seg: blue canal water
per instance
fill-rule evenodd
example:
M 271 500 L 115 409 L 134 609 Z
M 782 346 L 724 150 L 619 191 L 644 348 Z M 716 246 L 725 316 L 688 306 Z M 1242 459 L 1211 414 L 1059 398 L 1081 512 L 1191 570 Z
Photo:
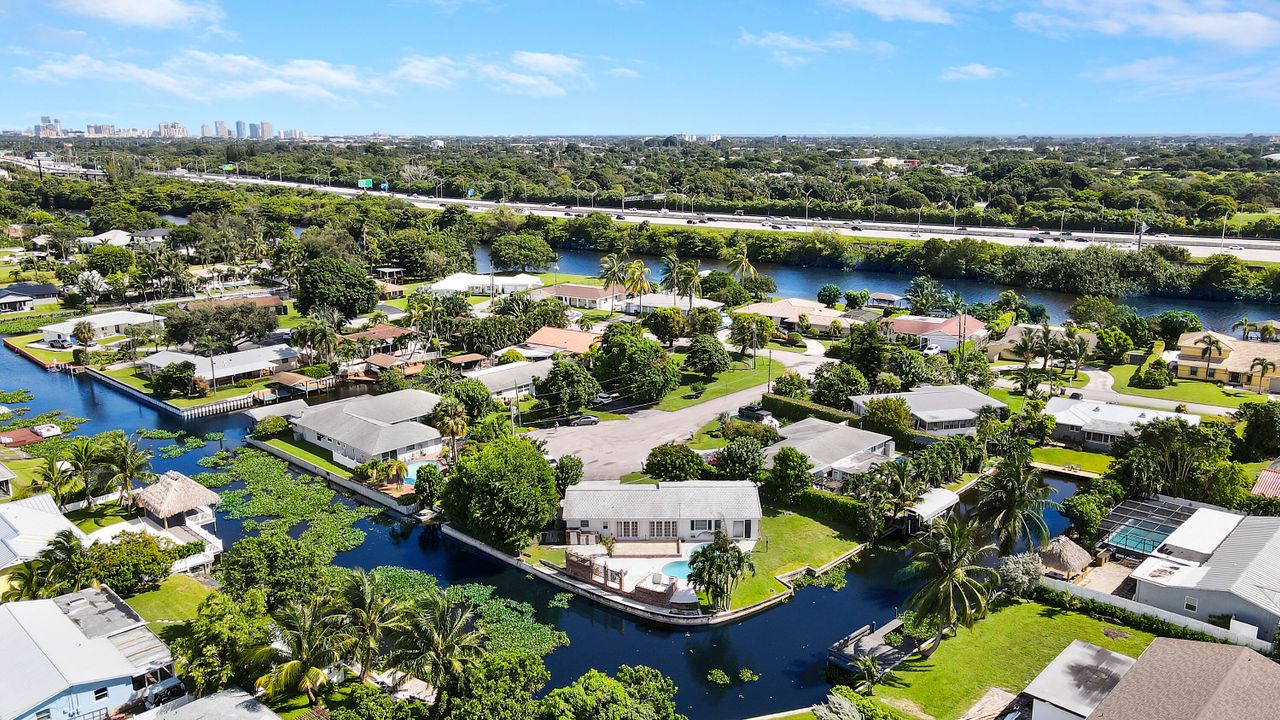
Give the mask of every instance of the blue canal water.
M 505 596 L 531 603 L 541 619 L 567 633 L 571 645 L 557 649 L 545 659 L 555 685 L 568 683 L 591 667 L 613 672 L 620 664 L 646 664 L 672 677 L 678 687 L 677 704 L 690 718 L 740 718 L 806 706 L 824 698 L 829 687 L 824 677 L 826 647 L 863 624 L 890 620 L 911 588 L 894 576 L 906 561 L 902 551 L 887 550 L 867 553 L 848 570 L 844 589 L 811 588 L 800 590 L 790 602 L 738 623 L 709 629 L 671 630 L 644 623 L 576 597 L 565 610 L 547 607 L 558 590 L 452 541 L 433 528 L 404 524 L 380 514 L 357 525 L 368 536 L 360 547 L 339 555 L 334 562 L 347 567 L 402 566 L 433 574 L 444 584 L 467 582 L 492 584 Z M 221 447 L 232 448 L 241 445 L 250 421 L 237 415 L 182 422 L 86 377 L 48 372 L 12 353 L 0 350 L 0 389 L 30 388 L 36 398 L 27 404 L 33 414 L 54 410 L 89 419 L 79 432 L 89 434 L 115 429 L 133 430 L 146 428 L 183 429 L 192 435 L 223 431 L 224 440 L 174 459 L 154 458 L 156 471 L 174 469 L 191 475 L 202 470 L 197 460 Z M 723 689 L 706 682 L 706 672 L 717 667 L 736 677 L 739 669 L 750 668 L 762 677 L 757 683 L 738 683 Z M 241 522 L 220 515 L 216 532 L 228 545 L 244 535 Z M 1047 515 L 1052 532 L 1062 532 L 1069 523 L 1053 510 Z M 1051 480 L 1058 501 L 1074 491 L 1070 483 Z M 173 442 L 168 440 L 142 441 L 153 450 Z
M 907 275 L 866 272 L 851 272 L 828 268 L 802 267 L 761 263 L 755 265 L 759 272 L 773 278 L 778 285 L 778 296 L 814 298 L 821 285 L 832 283 L 844 289 L 902 294 L 911 277 Z M 1189 310 L 1197 314 L 1208 329 L 1230 333 L 1232 324 L 1244 316 L 1256 319 L 1278 317 L 1280 310 L 1275 305 L 1186 299 L 1182 300 L 1141 296 L 1133 296 L 1116 300 L 1132 307 L 1143 316 L 1157 314 L 1167 310 Z M 1045 305 L 1054 323 L 1068 319 L 1067 310 L 1077 297 L 1071 294 L 1024 288 L 1012 288 L 1031 302 Z M 559 253 L 559 273 L 597 275 L 602 252 L 562 249 Z M 945 279 L 941 281 L 945 288 L 960 293 L 969 303 L 994 301 L 1006 287 L 968 280 Z M 477 272 L 487 272 L 489 268 L 488 248 L 480 245 L 477 249 Z M 650 277 L 656 281 L 660 276 L 660 259 L 650 256 L 641 257 L 654 273 Z M 727 269 L 723 262 L 702 260 L 703 269 Z

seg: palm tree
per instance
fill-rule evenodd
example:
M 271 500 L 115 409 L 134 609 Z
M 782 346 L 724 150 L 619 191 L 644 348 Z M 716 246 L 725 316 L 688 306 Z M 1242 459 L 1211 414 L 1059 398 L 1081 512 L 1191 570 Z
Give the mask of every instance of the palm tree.
M 446 396 L 438 402 L 433 412 L 434 427 L 443 435 L 451 439 L 453 461 L 456 462 L 458 455 L 457 442 L 459 437 L 466 435 L 468 431 L 468 420 L 465 407 L 462 402 L 452 396 Z
M 342 635 L 340 642 L 342 649 L 360 668 L 360 680 L 366 681 L 385 649 L 386 637 L 401 628 L 404 608 L 401 604 L 390 597 L 377 576 L 360 569 L 354 569 L 343 578 L 338 594 L 342 609 Z
M 392 635 L 393 647 L 391 662 L 405 673 L 403 680 L 410 674 L 429 683 L 438 690 L 457 687 L 468 666 L 482 658 L 483 630 L 475 627 L 475 618 L 469 604 L 440 593 L 427 598 L 409 611 L 403 623 Z
M 86 549 L 80 537 L 68 529 L 60 531 L 46 545 L 39 555 L 37 561 L 39 573 L 35 586 L 36 597 L 51 597 L 80 590 L 86 587 L 97 585 Z
M 271 694 L 276 694 L 301 691 L 306 694 L 309 706 L 315 706 L 318 700 L 316 690 L 331 682 L 325 670 L 339 662 L 339 639 L 340 615 L 321 598 L 314 598 L 308 602 L 290 604 L 273 615 L 273 642 L 255 649 L 251 654 L 254 659 L 270 662 L 271 670 L 256 680 L 255 686 Z
M 1261 324 L 1258 330 L 1259 340 L 1263 342 L 1274 342 L 1277 337 L 1277 332 L 1275 327 L 1269 324 Z
M 617 253 L 610 253 L 601 258 L 598 277 L 605 287 L 622 286 L 627 287 L 627 264 Z M 612 315 L 612 307 L 609 314 Z
M 1024 368 L 1028 366 L 1030 362 L 1037 355 L 1037 344 L 1035 338 L 1029 333 L 1023 331 L 1011 344 L 1009 348 L 1010 352 L 1023 361 Z
M 1025 366 L 1014 371 L 1013 376 L 1018 384 L 1020 390 L 1024 396 L 1030 395 L 1031 391 L 1038 387 L 1041 377 L 1037 371 Z
M 1042 373 L 1047 376 L 1049 364 L 1054 357 L 1058 346 L 1057 342 L 1049 325 L 1046 324 L 1034 332 L 1034 340 L 1038 353 L 1043 356 L 1043 360 Z
M 891 520 L 900 517 L 917 498 L 924 489 L 914 466 L 908 459 L 902 461 L 881 463 L 872 470 L 879 489 L 886 495 L 886 507 Z
M 138 441 L 130 441 L 127 436 L 122 436 L 111 443 L 107 449 L 106 472 L 110 474 L 110 481 L 119 487 L 121 504 L 126 507 L 132 505 L 132 488 L 135 481 L 149 481 L 152 476 L 150 461 L 152 456 L 151 451 L 140 449 Z
M 661 277 L 659 283 L 660 287 L 665 291 L 670 292 L 677 292 L 681 286 L 681 281 L 682 263 L 674 251 L 666 254 L 662 257 L 662 261 Z
M 909 567 L 913 574 L 924 578 L 924 583 L 906 601 L 907 607 L 920 615 L 938 618 L 938 631 L 928 650 L 923 653 L 926 657 L 936 650 L 945 632 L 959 623 L 967 627 L 986 613 L 991 588 L 1000 578 L 994 569 L 979 564 L 983 558 L 996 552 L 995 544 L 983 544 L 980 538 L 986 531 L 970 519 L 949 518 L 933 525 L 916 539 L 918 549 Z
M 702 279 L 700 261 L 693 259 L 679 265 L 676 272 L 676 290 L 678 295 L 687 296 L 689 300 L 689 311 L 692 312 L 694 300 L 700 292 Z
M 1247 341 L 1249 332 L 1255 328 L 1247 316 L 1242 316 L 1237 322 L 1233 323 L 1231 328 L 1233 331 L 1239 329 L 1242 333 L 1242 339 Z
M 405 478 L 408 472 L 408 466 L 404 461 L 398 458 L 392 458 L 382 462 L 382 474 L 389 480 L 399 485 L 403 484 Z
M 13 567 L 9 570 L 6 579 L 8 587 L 0 595 L 0 602 L 8 602 L 39 599 L 45 596 L 45 590 L 47 575 L 46 564 L 39 560 L 33 560 Z
M 745 248 L 737 247 L 732 250 L 727 262 L 727 266 L 730 273 L 739 279 L 740 281 L 748 277 L 756 277 L 757 271 L 747 255 Z
M 1263 357 L 1254 357 L 1250 367 L 1250 375 L 1252 380 L 1253 371 L 1258 370 L 1257 381 L 1259 386 L 1262 387 L 1264 379 L 1269 372 L 1274 372 L 1277 366 L 1275 362 Z
M 346 323 L 346 319 L 338 309 L 326 306 L 317 306 L 312 308 L 308 314 L 308 317 L 332 329 L 336 332 L 341 330 Z
M 992 473 L 983 477 L 979 484 L 981 498 L 973 513 L 988 528 L 994 530 L 1003 550 L 1010 551 L 1020 540 L 1030 548 L 1040 547 L 1048 542 L 1050 533 L 1044 517 L 1045 511 L 1058 505 L 1048 499 L 1052 490 L 1043 483 L 1040 471 L 1028 465 L 1029 451 L 1020 443 L 1011 448 Z
M 716 611 L 728 610 L 733 592 L 741 578 L 748 572 L 756 574 L 750 551 L 745 551 L 731 541 L 724 529 L 716 530 L 714 541 L 695 550 L 690 557 L 688 581 L 695 587 L 705 592 L 712 609 Z
M 1064 359 L 1070 362 L 1073 367 L 1073 379 L 1077 379 L 1083 362 L 1088 357 L 1089 351 L 1089 346 L 1088 341 L 1085 337 L 1077 335 L 1073 335 L 1060 346 Z
M 1211 334 L 1206 333 L 1200 338 L 1195 341 L 1194 345 L 1202 345 L 1201 358 L 1206 362 L 1205 377 L 1208 380 L 1211 361 L 1215 354 L 1220 357 L 1223 355 L 1224 347 L 1223 343 L 1218 338 Z
M 623 285 L 631 295 L 642 295 L 650 291 L 652 284 L 648 279 L 649 269 L 642 261 L 637 259 L 626 264 Z
M 31 489 L 36 493 L 46 493 L 50 495 L 57 506 L 61 510 L 76 478 L 73 471 L 68 467 L 51 457 L 46 457 L 43 464 L 37 467 L 35 475 L 31 483 Z
M 96 338 L 96 331 L 92 323 L 83 320 L 78 322 L 73 326 L 72 337 L 83 346 L 87 346 Z

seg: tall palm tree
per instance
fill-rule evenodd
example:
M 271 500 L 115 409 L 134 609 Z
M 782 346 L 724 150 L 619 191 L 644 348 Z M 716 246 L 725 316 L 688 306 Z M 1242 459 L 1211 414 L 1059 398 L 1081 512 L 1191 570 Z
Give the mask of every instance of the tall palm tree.
M 1263 342 L 1274 342 L 1277 337 L 1277 332 L 1275 327 L 1269 324 L 1261 324 L 1258 330 L 1259 340 Z
M 66 503 L 66 498 L 71 491 L 76 478 L 72 469 L 51 457 L 46 457 L 41 465 L 37 467 L 35 475 L 31 482 L 31 489 L 36 493 L 48 493 L 60 510 Z
M 726 532 L 722 529 L 716 531 L 713 541 L 695 550 L 690 557 L 688 581 L 695 587 L 705 592 L 708 602 L 715 611 L 729 610 L 732 593 L 745 573 L 756 574 L 750 551 L 745 551 L 730 540 Z
M 626 264 L 623 285 L 631 295 L 642 295 L 650 291 L 652 284 L 648 279 L 650 269 L 639 259 L 630 261 Z
M 406 679 L 410 674 L 429 683 L 437 689 L 450 689 L 458 686 L 468 667 L 478 661 L 482 654 L 483 631 L 475 626 L 475 616 L 468 603 L 439 593 L 422 601 L 408 612 L 401 626 L 392 634 L 393 648 L 391 663 L 406 673 L 400 680 Z
M 37 559 L 39 576 L 36 586 L 36 597 L 51 597 L 80 590 L 89 586 L 96 586 L 97 582 L 85 547 L 80 537 L 68 529 L 60 531 L 46 545 Z
M 1237 322 L 1233 323 L 1231 328 L 1233 331 L 1238 329 L 1241 330 L 1242 335 L 1242 339 L 1247 340 L 1249 332 L 1254 329 L 1254 325 L 1247 316 L 1242 316 Z
M 384 477 L 398 485 L 403 484 L 405 478 L 408 472 L 408 466 L 404 461 L 398 458 L 392 458 L 383 462 L 382 470 Z
M 402 628 L 404 607 L 390 596 L 378 577 L 361 569 L 354 569 L 344 576 L 338 592 L 342 613 L 341 621 L 342 632 L 339 640 L 343 653 L 349 656 L 360 669 L 360 679 L 365 682 L 386 649 L 388 635 Z
M 456 462 L 458 455 L 457 440 L 468 432 L 468 420 L 465 407 L 456 397 L 446 396 L 439 401 L 433 412 L 433 419 L 435 427 L 443 436 L 450 438 L 452 460 Z
M 45 591 L 47 575 L 47 569 L 44 562 L 39 560 L 34 560 L 12 567 L 6 577 L 7 587 L 0 595 L 0 602 L 8 602 L 39 599 L 46 596 Z
M 700 260 L 692 259 L 679 265 L 676 272 L 677 283 L 675 288 L 678 295 L 687 296 L 689 300 L 689 311 L 692 312 L 694 300 L 700 292 L 702 279 Z
M 1209 376 L 1209 370 L 1212 359 L 1215 354 L 1220 357 L 1223 355 L 1224 347 L 1223 343 L 1218 338 L 1211 334 L 1206 333 L 1200 338 L 1196 340 L 1194 344 L 1203 346 L 1201 352 L 1201 358 L 1206 362 L 1205 377 L 1207 380 Z
M 1254 357 L 1250 367 L 1250 374 L 1252 375 L 1256 369 L 1257 373 L 1257 381 L 1260 387 L 1263 386 L 1263 382 L 1267 374 L 1276 370 L 1277 366 L 1275 362 L 1263 357 Z
M 316 306 L 309 311 L 308 317 L 332 329 L 336 332 L 341 330 L 346 323 L 346 319 L 338 309 L 326 306 Z
M 1060 345 L 1060 349 L 1064 359 L 1071 363 L 1073 368 L 1073 379 L 1078 378 L 1083 361 L 1089 356 L 1089 346 L 1088 341 L 1085 337 L 1078 335 L 1073 335 Z
M 1054 359 L 1058 346 L 1057 342 L 1049 325 L 1045 324 L 1034 332 L 1034 340 L 1038 354 L 1042 355 L 1043 359 L 1042 372 L 1047 376 L 1049 363 Z
M 925 655 L 931 654 L 940 643 L 944 633 L 958 624 L 968 627 L 986 613 L 991 588 L 1000 578 L 994 569 L 979 564 L 983 558 L 996 552 L 996 546 L 980 540 L 986 531 L 970 519 L 949 518 L 933 525 L 916 539 L 917 551 L 909 567 L 914 574 L 923 578 L 924 582 L 906 601 L 907 607 L 919 614 L 938 619 L 938 631 Z
M 887 499 L 886 508 L 891 519 L 896 519 L 906 512 L 907 508 L 918 498 L 923 489 L 914 465 L 908 459 L 897 462 L 885 462 L 875 467 L 872 471 L 879 487 L 885 494 Z
M 132 488 L 135 481 L 148 482 L 153 476 L 150 463 L 152 455 L 150 451 L 141 449 L 137 440 L 132 441 L 125 435 L 113 441 L 107 448 L 105 466 L 111 482 L 120 488 L 121 504 L 127 507 L 132 504 Z
M 664 291 L 671 292 L 677 292 L 681 286 L 681 280 L 682 264 L 678 256 L 673 252 L 669 252 L 662 257 L 662 261 L 661 276 L 659 281 L 659 285 Z
M 627 264 L 624 259 L 614 252 L 601 257 L 598 277 L 605 287 L 622 286 L 627 287 Z M 610 315 L 614 312 L 611 306 Z
M 1024 396 L 1030 395 L 1031 391 L 1037 388 L 1041 379 L 1041 375 L 1036 371 L 1026 366 L 1014 370 L 1013 376 Z
M 309 706 L 316 706 L 318 698 L 316 691 L 331 681 L 325 670 L 340 662 L 340 617 L 335 609 L 322 598 L 316 597 L 307 602 L 293 603 L 282 608 L 273 615 L 273 641 L 250 652 L 253 658 L 270 663 L 271 670 L 256 680 L 255 686 L 271 694 L 301 691 L 306 694 Z
M 994 472 L 983 477 L 979 484 L 981 498 L 973 513 L 987 528 L 994 530 L 1003 550 L 1009 551 L 1021 540 L 1030 548 L 1039 547 L 1048 542 L 1050 533 L 1044 517 L 1045 511 L 1057 505 L 1048 499 L 1053 490 L 1044 484 L 1040 471 L 1028 465 L 1029 454 L 1024 445 L 1015 445 L 997 465 Z
M 744 247 L 735 247 L 729 256 L 727 262 L 727 266 L 730 273 L 739 279 L 739 281 L 749 277 L 756 277 L 757 271 L 751 262 Z
M 1023 361 L 1024 368 L 1028 366 L 1030 362 L 1037 355 L 1037 344 L 1035 339 L 1030 332 L 1022 332 L 1011 344 L 1009 348 L 1010 352 Z

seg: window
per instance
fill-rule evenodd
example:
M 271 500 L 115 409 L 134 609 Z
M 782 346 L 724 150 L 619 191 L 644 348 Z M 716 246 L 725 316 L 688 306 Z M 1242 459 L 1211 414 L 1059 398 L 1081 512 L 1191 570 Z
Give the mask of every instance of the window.
M 712 528 L 712 520 L 691 520 L 691 531 L 697 532 L 702 531 L 710 531 Z
M 618 529 L 617 536 L 623 538 L 638 538 L 638 521 L 620 521 L 618 524 Z
M 1184 609 L 1188 612 L 1197 612 L 1198 608 L 1198 599 L 1191 596 L 1186 596 L 1184 599 Z
M 105 700 L 108 696 L 108 688 L 102 687 L 94 690 L 94 697 L 95 701 L 100 701 Z
M 590 522 L 591 521 L 583 519 L 585 520 L 580 520 L 580 528 L 589 528 L 590 526 Z
M 1216 375 L 1216 369 L 1214 368 L 1208 368 L 1207 371 L 1207 377 L 1210 378 L 1214 378 Z
M 657 538 L 675 537 L 677 534 L 677 525 L 676 521 L 649 521 L 649 536 Z
M 734 520 L 732 526 L 732 537 L 745 537 L 745 522 Z
M 1199 368 L 1194 366 L 1188 366 L 1188 373 L 1190 377 L 1197 377 Z
M 51 720 L 51 709 L 42 709 L 35 714 L 35 720 Z

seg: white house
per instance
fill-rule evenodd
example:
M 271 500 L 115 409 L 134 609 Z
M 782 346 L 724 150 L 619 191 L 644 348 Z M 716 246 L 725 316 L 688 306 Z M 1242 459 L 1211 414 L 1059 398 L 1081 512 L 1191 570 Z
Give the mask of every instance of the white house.
M 630 315 L 643 315 L 659 308 L 676 308 L 686 313 L 690 308 L 690 299 L 686 296 L 678 296 L 674 294 L 658 293 L 647 293 L 636 297 L 628 298 L 623 305 L 623 311 Z M 723 303 L 702 298 L 693 298 L 691 307 L 704 307 L 719 311 L 723 307 Z
M 872 400 L 891 398 L 899 398 L 906 402 L 911 414 L 914 429 L 945 436 L 976 433 L 978 413 L 987 406 L 1003 411 L 1008 405 L 962 384 L 942 386 L 922 386 L 908 392 L 874 394 L 851 396 L 849 400 L 854 414 L 865 415 L 867 403 Z
M 0 504 L 0 570 L 35 559 L 60 532 L 69 531 L 84 543 L 87 539 L 85 534 L 81 531 L 61 513 L 51 496 L 43 494 Z
M 189 362 L 195 366 L 194 376 L 219 385 L 231 384 L 240 379 L 261 377 L 283 371 L 288 371 L 298 368 L 299 351 L 287 345 L 273 345 L 208 357 L 188 353 L 169 351 L 158 352 L 139 360 L 140 366 L 145 374 L 150 375 L 174 363 Z
M 0 718 L 19 720 L 56 720 L 106 718 L 122 706 L 160 687 L 177 686 L 170 649 L 150 630 L 146 622 L 109 588 L 103 585 L 50 599 L 11 602 L 0 605 L 0 633 L 4 651 L 0 653 Z
M 907 343 L 915 341 L 922 350 L 930 345 L 938 345 L 941 350 L 946 351 L 956 348 L 963 342 L 983 340 L 989 333 L 984 322 L 966 313 L 954 316 L 944 317 L 909 315 L 896 316 L 885 320 L 884 324 L 890 341 Z
M 1057 422 L 1051 436 L 1059 441 L 1081 445 L 1090 450 L 1105 452 L 1117 438 L 1138 433 L 1142 425 L 1157 419 L 1180 419 L 1191 425 L 1198 425 L 1201 419 L 1198 415 L 1059 397 L 1053 397 L 1045 404 L 1044 413 L 1055 418 Z
M 6 288 L 0 290 L 0 313 L 4 313 L 28 311 L 34 309 L 34 298 L 23 293 Z
M 521 273 L 513 276 L 475 274 L 458 272 L 450 275 L 428 286 L 425 291 L 437 296 L 445 296 L 460 293 L 471 295 L 502 295 L 526 291 L 541 287 L 543 284 L 537 276 Z
M 291 425 L 297 437 L 329 450 L 336 463 L 351 468 L 372 460 L 398 459 L 407 462 L 437 454 L 443 443 L 440 432 L 420 421 L 429 416 L 440 399 L 438 395 L 415 389 L 407 389 L 384 394 L 360 396 L 307 407 L 290 415 Z
M 836 488 L 841 487 L 846 476 L 862 473 L 893 458 L 895 451 L 895 441 L 889 436 L 815 418 L 808 418 L 780 428 L 781 439 L 765 449 L 766 464 L 771 466 L 775 456 L 784 447 L 792 447 L 807 456 L 813 464 L 813 474 L 817 483 Z
M 82 322 L 87 322 L 93 327 L 95 340 L 123 334 L 126 328 L 137 325 L 153 325 L 158 331 L 163 328 L 164 316 L 125 310 L 116 310 L 89 316 L 67 320 L 40 327 L 44 342 L 58 340 L 74 342 L 73 333 L 76 326 Z
M 118 247 L 126 247 L 130 245 L 132 241 L 132 237 L 130 233 L 126 231 L 117 229 L 112 229 L 94 236 L 82 237 L 78 238 L 79 244 L 86 250 L 102 245 L 108 245 Z
M 148 249 L 154 249 L 164 246 L 168 237 L 171 233 L 171 229 L 167 228 L 155 228 L 146 230 L 134 232 L 130 234 L 131 243 L 136 246 Z
M 546 359 L 534 362 L 523 361 L 463 372 L 464 376 L 478 381 L 485 385 L 496 399 L 511 401 L 527 394 L 533 394 L 535 390 L 535 382 L 545 377 L 550 372 L 554 360 Z
M 1080 640 L 1074 640 L 1024 689 L 1024 694 L 1032 699 L 1031 720 L 1084 720 L 1089 717 L 1106 696 L 1113 690 L 1136 663 L 1135 659 Z
M 872 292 L 869 296 L 866 306 L 872 308 L 883 309 L 887 308 L 900 309 L 906 309 L 910 307 L 910 303 L 909 299 L 903 296 L 886 292 Z
M 609 287 L 576 283 L 560 283 L 533 291 L 532 295 L 535 299 L 554 298 L 570 308 L 597 310 L 613 310 L 619 308 L 629 293 L 623 286 L 615 285 Z
M 627 541 L 672 540 L 703 542 L 711 540 L 716 529 L 724 529 L 733 540 L 754 540 L 759 538 L 762 511 L 756 484 L 749 481 L 694 481 L 648 484 L 626 484 L 599 481 L 578 483 L 567 488 L 563 505 L 563 515 L 568 530 Z

